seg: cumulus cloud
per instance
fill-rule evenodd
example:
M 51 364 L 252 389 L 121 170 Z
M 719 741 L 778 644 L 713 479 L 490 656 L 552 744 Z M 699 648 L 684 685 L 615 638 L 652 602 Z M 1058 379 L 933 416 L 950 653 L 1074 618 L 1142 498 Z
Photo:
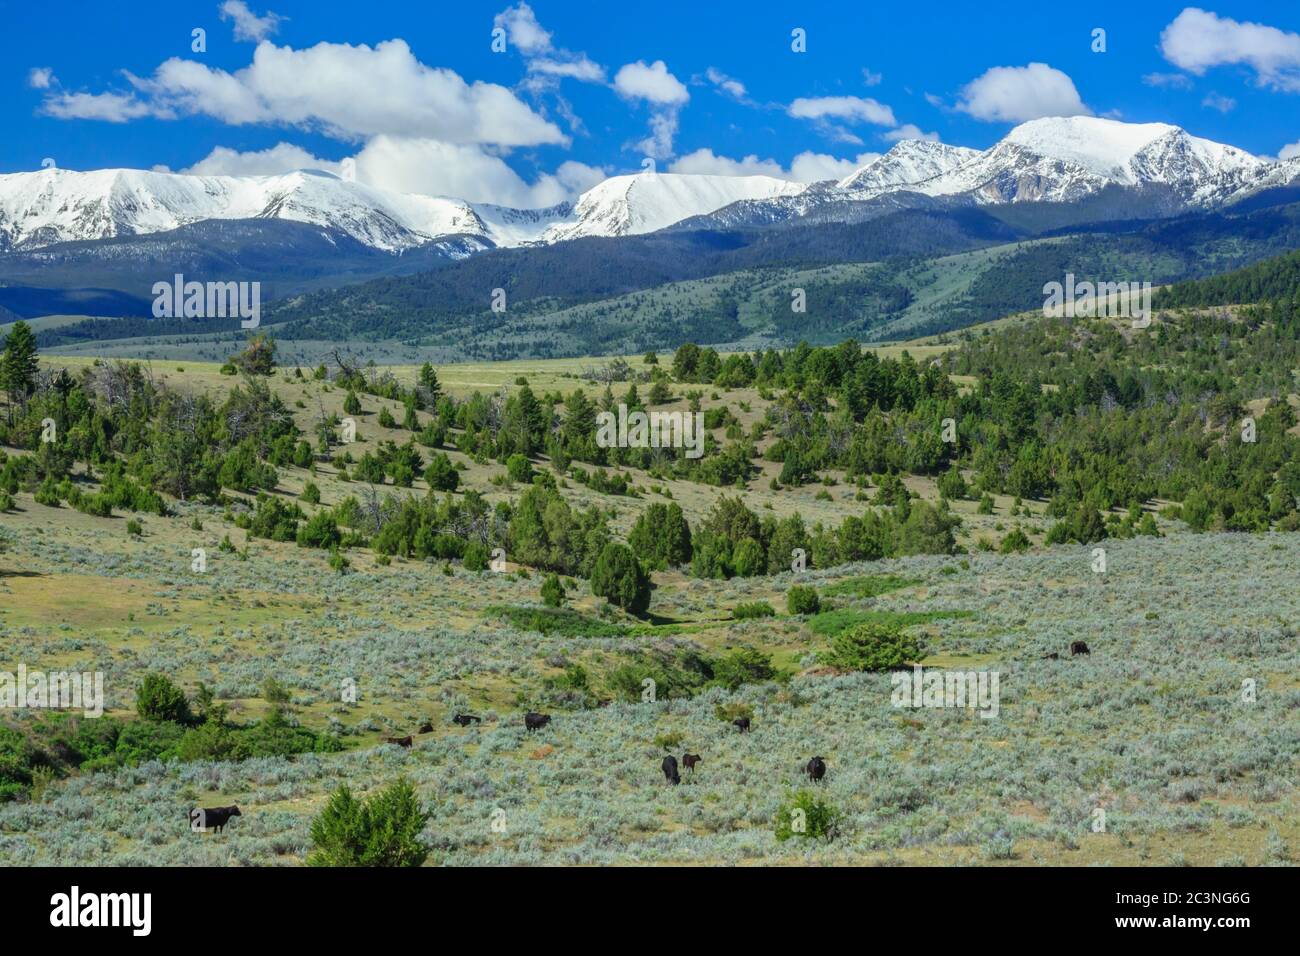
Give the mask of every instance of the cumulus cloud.
M 771 159 L 761 159 L 753 153 L 738 160 L 714 154 L 710 148 L 702 148 L 680 157 L 669 166 L 669 171 L 675 173 L 733 176 L 763 175 L 780 178 L 790 178 L 781 164 Z
M 882 134 L 882 138 L 893 143 L 904 140 L 920 140 L 930 142 L 940 142 L 940 136 L 938 132 L 924 132 L 917 125 L 908 123 Z
M 552 34 L 542 27 L 528 3 L 522 3 L 506 9 L 494 17 L 494 27 L 505 30 L 508 43 L 517 48 L 526 55 L 536 55 L 552 50 Z
M 849 130 L 844 124 L 866 123 L 874 125 L 894 127 L 897 123 L 892 109 L 874 98 L 847 96 L 805 97 L 794 99 L 785 110 L 790 117 L 812 121 L 822 134 L 837 142 L 861 146 L 863 142 L 861 138 Z
M 1066 74 L 1043 63 L 1034 62 L 1022 67 L 993 67 L 964 87 L 956 108 L 980 120 L 995 122 L 1022 122 L 1048 116 L 1093 115 L 1093 111 L 1084 104 L 1071 78 Z
M 224 21 L 234 21 L 234 37 L 237 41 L 260 42 L 276 31 L 283 17 L 268 11 L 265 16 L 257 17 L 243 0 L 225 0 L 219 8 L 220 17 Z
M 1283 146 L 1278 155 L 1278 159 L 1285 160 L 1300 157 L 1300 141 Z
M 452 70 L 427 66 L 415 58 L 406 42 L 397 38 L 374 46 L 324 43 L 300 50 L 264 42 L 256 47 L 251 65 L 232 73 L 191 60 L 172 58 L 160 65 L 151 78 L 126 75 L 134 89 L 131 93 L 63 94 L 47 98 L 43 108 L 53 116 L 123 120 L 147 116 L 207 115 L 232 125 L 257 124 L 316 127 L 339 139 L 360 139 L 381 134 L 439 139 L 450 143 L 513 146 L 568 142 L 566 135 L 504 87 L 486 82 L 468 83 Z
M 47 67 L 37 67 L 29 70 L 28 77 L 28 83 L 31 88 L 38 89 L 48 89 L 56 82 L 52 69 Z
M 298 169 L 318 169 L 340 174 L 340 163 L 319 158 L 297 145 L 283 142 L 264 150 L 242 152 L 223 146 L 215 147 L 204 159 L 181 171 L 186 174 L 241 176 L 275 175 Z
M 825 120 L 833 119 L 848 122 L 864 122 L 875 125 L 895 126 L 896 122 L 892 109 L 874 99 L 849 96 L 830 96 L 832 97 L 797 98 L 790 105 L 787 112 L 794 118 Z
M 854 159 L 838 159 L 832 156 L 805 151 L 795 157 L 791 164 L 791 179 L 802 182 L 814 182 L 832 179 L 843 179 L 858 169 L 879 158 L 880 154 L 872 152 L 859 153 Z
M 731 176 L 764 175 L 791 181 L 808 183 L 843 178 L 878 157 L 879 153 L 863 153 L 852 159 L 840 159 L 829 155 L 806 151 L 795 156 L 788 169 L 774 159 L 760 159 L 756 154 L 737 159 L 717 155 L 710 148 L 702 148 L 677 159 L 669 168 L 669 172 Z
M 1237 21 L 1197 8 L 1185 8 L 1161 33 L 1160 51 L 1171 64 L 1199 76 L 1213 67 L 1227 65 L 1244 65 L 1253 70 L 1259 85 L 1288 92 L 1300 92 L 1300 35 L 1263 24 Z
M 518 49 L 525 60 L 529 72 L 554 79 L 570 78 L 585 82 L 601 83 L 605 81 L 605 69 L 582 53 L 574 53 L 554 45 L 552 34 L 541 25 L 532 9 L 527 3 L 522 2 L 494 16 L 494 27 L 505 31 L 508 46 Z M 526 84 L 535 91 L 547 88 L 547 84 L 535 82 Z
M 663 59 L 648 65 L 643 61 L 626 64 L 616 73 L 613 83 L 614 89 L 625 98 L 644 101 L 661 106 L 680 106 L 689 100 L 689 90 L 668 69 Z
M 648 137 L 632 145 L 634 149 L 656 159 L 665 159 L 673 155 L 679 110 L 689 101 L 689 93 L 685 85 L 669 71 L 664 61 L 658 60 L 650 64 L 640 61 L 623 65 L 615 75 L 612 86 L 618 94 L 629 101 L 647 103 L 651 110 Z
M 489 202 L 524 208 L 546 207 L 572 198 L 607 177 L 605 169 L 567 160 L 553 173 L 544 173 L 530 184 L 499 157 L 474 144 L 450 144 L 434 140 L 379 136 L 372 139 L 352 158 L 358 183 L 397 192 L 454 197 L 476 202 Z M 243 152 L 220 146 L 182 173 L 204 175 L 254 176 L 275 175 L 299 169 L 316 169 L 342 175 L 343 162 L 323 159 L 297 145 L 283 142 L 265 150 Z
M 555 174 L 543 174 L 529 184 L 502 159 L 475 145 L 446 143 L 437 140 L 400 138 L 385 135 L 372 138 L 355 157 L 357 181 L 400 192 L 451 196 L 475 202 L 489 202 L 524 208 L 534 208 L 550 206 L 570 198 L 604 178 L 604 170 L 571 161 L 564 163 Z
M 116 123 L 122 123 L 145 117 L 171 118 L 175 115 L 168 109 L 143 102 L 131 94 L 111 93 L 92 94 L 81 92 L 61 92 L 47 97 L 42 104 L 42 110 L 48 115 L 62 119 L 85 119 Z

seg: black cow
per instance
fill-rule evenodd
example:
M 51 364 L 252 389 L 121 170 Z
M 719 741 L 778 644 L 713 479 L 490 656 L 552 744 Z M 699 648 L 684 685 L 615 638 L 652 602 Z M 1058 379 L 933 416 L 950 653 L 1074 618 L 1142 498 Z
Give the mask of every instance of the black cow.
M 462 714 L 458 713 L 453 718 L 453 722 L 463 727 L 467 727 L 472 723 L 481 722 L 481 718 L 477 716 L 469 714 Z
M 1076 641 L 1071 643 L 1070 650 L 1072 656 L 1083 655 L 1090 655 L 1090 651 L 1087 644 L 1082 641 Z
M 814 756 L 807 764 L 805 768 L 805 772 L 813 782 L 821 781 L 825 776 L 827 767 L 824 759 L 820 756 Z
M 661 765 L 663 773 L 668 781 L 675 785 L 680 784 L 680 779 L 677 760 L 674 756 L 670 755 L 665 757 Z
M 685 753 L 682 758 L 682 765 L 693 773 L 695 767 L 701 760 L 700 755 L 696 754 Z
M 528 712 L 525 716 L 525 723 L 528 731 L 533 731 L 541 728 L 547 725 L 551 720 L 551 716 L 535 712 Z
M 196 808 L 190 811 L 189 816 L 192 830 L 197 830 L 210 828 L 219 834 L 232 816 L 243 816 L 238 806 L 232 805 L 227 807 L 205 808 Z
M 750 718 L 740 718 L 733 720 L 733 725 L 737 727 L 740 732 L 748 732 L 750 729 Z
M 386 743 L 396 745 L 405 748 L 410 748 L 413 743 L 413 737 L 409 735 L 401 738 L 393 737 L 386 738 Z
M 433 729 L 432 722 L 427 721 L 422 723 L 417 732 L 417 733 L 422 734 L 432 733 Z

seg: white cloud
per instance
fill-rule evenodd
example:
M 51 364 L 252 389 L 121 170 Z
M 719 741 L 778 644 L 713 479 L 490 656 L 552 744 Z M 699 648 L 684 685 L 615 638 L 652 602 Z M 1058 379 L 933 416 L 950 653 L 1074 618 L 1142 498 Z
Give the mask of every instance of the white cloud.
M 883 78 L 881 74 L 873 72 L 868 68 L 864 67 L 862 70 L 864 85 L 871 87 L 877 86 L 881 83 Z
M 648 137 L 632 145 L 638 152 L 658 160 L 672 157 L 674 150 L 674 141 L 678 126 L 678 110 L 674 108 L 656 110 L 651 116 L 649 123 L 650 130 Z
M 604 178 L 604 170 L 571 161 L 564 163 L 555 174 L 543 174 L 531 185 L 501 159 L 474 145 L 445 143 L 434 140 L 377 136 L 355 156 L 357 181 L 394 191 L 456 197 L 474 202 L 489 202 L 524 208 L 546 207 L 565 200 Z
M 110 93 L 92 94 L 79 92 L 75 93 L 64 92 L 46 97 L 41 108 L 46 114 L 62 119 L 85 119 L 121 123 L 145 117 L 171 118 L 175 115 L 169 110 L 146 103 L 129 94 Z
M 762 175 L 788 179 L 789 175 L 777 161 L 770 159 L 759 159 L 754 153 L 738 160 L 716 155 L 710 148 L 702 148 L 676 159 L 668 168 L 670 172 L 678 173 L 730 176 Z
M 940 136 L 938 132 L 924 132 L 914 124 L 905 124 L 895 129 L 884 133 L 881 137 L 887 141 L 894 142 L 905 140 L 919 140 L 931 142 L 940 142 Z
M 570 78 L 585 82 L 601 83 L 605 81 L 605 69 L 582 53 L 574 53 L 555 46 L 552 40 L 553 34 L 543 28 L 532 9 L 527 3 L 522 2 L 495 15 L 494 27 L 506 30 L 507 44 L 518 49 L 526 61 L 529 72 L 549 78 Z M 527 84 L 535 93 L 553 88 L 545 82 L 531 82 Z
M 674 140 L 678 126 L 678 114 L 682 106 L 689 101 L 689 93 L 685 85 L 668 70 L 664 61 L 658 60 L 648 65 L 643 61 L 626 64 L 617 71 L 612 86 L 620 96 L 632 101 L 644 101 L 651 106 L 650 131 L 648 137 L 632 145 L 634 149 L 657 160 L 672 157 Z
M 669 172 L 730 176 L 764 175 L 792 181 L 809 183 L 834 179 L 841 179 L 879 157 L 879 153 L 863 153 L 852 159 L 839 159 L 830 155 L 806 151 L 795 156 L 787 170 L 774 159 L 763 159 L 751 154 L 739 160 L 717 155 L 710 148 L 702 148 L 680 158 L 670 165 Z
M 526 3 L 521 2 L 516 6 L 508 8 L 494 17 L 494 27 L 506 30 L 507 42 L 516 47 L 526 56 L 534 56 L 552 50 L 552 34 L 544 29 L 538 21 L 531 7 Z
M 319 158 L 297 145 L 282 142 L 265 150 L 241 152 L 224 146 L 215 147 L 204 159 L 181 171 L 186 174 L 240 176 L 276 175 L 298 169 L 319 169 L 339 174 L 340 163 Z
M 1166 59 L 1180 68 L 1200 76 L 1211 68 L 1224 65 L 1245 65 L 1254 70 L 1260 85 L 1289 92 L 1300 92 L 1300 35 L 1262 24 L 1236 21 L 1196 8 L 1186 8 L 1162 31 L 1160 48 Z
M 1035 62 L 1023 67 L 993 67 L 965 86 L 956 108 L 981 120 L 997 122 L 1020 122 L 1050 116 L 1094 115 L 1083 102 L 1073 82 L 1068 75 L 1045 64 Z
M 29 70 L 28 77 L 28 83 L 31 88 L 38 89 L 49 89 L 56 81 L 52 69 L 47 67 L 38 67 Z
M 256 47 L 251 65 L 233 73 L 175 57 L 161 64 L 150 79 L 126 75 L 135 89 L 133 93 L 67 94 L 47 98 L 45 108 L 52 116 L 122 120 L 145 116 L 206 115 L 233 125 L 257 124 L 317 127 L 340 139 L 360 139 L 381 134 L 438 139 L 451 143 L 514 146 L 569 142 L 565 134 L 503 86 L 485 82 L 468 83 L 452 70 L 427 66 L 415 58 L 406 42 L 397 38 L 374 46 L 324 43 L 300 50 L 264 42 Z
M 1158 88 L 1183 89 L 1190 89 L 1193 85 L 1192 79 L 1184 74 L 1155 72 L 1142 76 L 1142 82 L 1146 85 Z
M 564 60 L 546 57 L 533 59 L 528 62 L 529 71 L 550 76 L 571 78 L 586 82 L 601 83 L 605 81 L 605 69 L 584 55 L 579 55 L 572 59 Z
M 819 154 L 807 151 L 796 156 L 791 164 L 791 179 L 801 182 L 814 182 L 832 179 L 842 179 L 878 158 L 880 154 L 872 152 L 862 153 L 852 160 L 836 158 L 826 154 Z
M 606 177 L 606 170 L 567 160 L 552 174 L 543 174 L 530 184 L 500 158 L 473 144 L 449 144 L 434 140 L 376 136 L 353 157 L 357 182 L 391 191 L 438 196 L 451 196 L 475 202 L 490 202 L 523 208 L 550 206 L 578 195 Z M 220 146 L 182 173 L 201 175 L 256 176 L 275 175 L 299 169 L 318 169 L 342 175 L 342 162 L 323 159 L 294 144 L 282 142 L 266 150 L 243 152 Z
M 849 96 L 831 96 L 833 97 L 796 98 L 788 108 L 789 115 L 796 118 L 820 120 L 836 119 L 848 122 L 863 122 L 884 126 L 895 126 L 896 122 L 892 109 L 874 99 Z
M 1300 157 L 1300 141 L 1283 146 L 1278 155 L 1278 159 L 1285 160 Z
M 220 16 L 223 21 L 230 20 L 234 22 L 234 38 L 238 41 L 260 42 L 277 30 L 282 17 L 269 11 L 262 18 L 255 15 L 243 0 L 225 0 L 219 8 Z
M 711 84 L 738 102 L 749 103 L 750 101 L 746 87 L 742 82 L 713 67 L 708 67 L 705 73 L 705 79 Z
M 1214 109 L 1225 114 L 1233 110 L 1236 106 L 1236 99 L 1212 92 L 1203 99 L 1202 104 L 1203 107 Z
M 613 85 L 618 93 L 628 99 L 639 99 L 653 104 L 669 106 L 680 106 L 689 100 L 689 90 L 667 68 L 663 59 L 648 65 L 643 61 L 627 64 L 620 68 L 614 78 Z

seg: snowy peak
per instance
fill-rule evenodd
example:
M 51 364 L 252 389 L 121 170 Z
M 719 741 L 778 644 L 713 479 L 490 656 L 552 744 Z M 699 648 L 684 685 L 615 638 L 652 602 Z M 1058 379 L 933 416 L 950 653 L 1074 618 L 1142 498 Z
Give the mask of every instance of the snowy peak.
M 396 254 L 451 236 L 465 237 L 476 248 L 643 234 L 697 219 L 723 229 L 745 224 L 773 225 L 812 216 L 818 221 L 837 221 L 868 201 L 908 201 L 905 193 L 964 203 L 1077 202 L 1109 189 L 1156 189 L 1166 210 L 1220 208 L 1266 189 L 1300 184 L 1300 159 L 1277 164 L 1163 123 L 1132 124 L 1094 117 L 1043 118 L 1022 124 L 985 151 L 915 140 L 902 141 L 843 180 L 809 185 L 770 177 L 650 173 L 609 177 L 573 201 L 545 209 L 516 209 L 446 197 L 397 193 L 316 171 L 300 170 L 272 176 L 204 176 L 124 169 L 82 172 L 58 169 L 0 175 L 0 251 L 40 248 L 58 242 L 153 234 L 208 220 L 283 219 L 339 230 L 367 246 Z
M 1178 127 L 1160 123 L 1133 124 L 1094 117 L 1041 118 L 1018 126 L 1003 140 L 1023 147 L 1040 156 L 1074 164 L 1092 174 L 1126 185 L 1153 183 L 1188 185 L 1198 180 L 1261 170 L 1270 164 L 1239 149 L 1192 136 Z
M 91 240 L 159 232 L 210 219 L 277 218 L 336 228 L 372 247 L 394 252 L 420 245 L 440 236 L 464 233 L 486 238 L 487 229 L 470 204 L 454 199 L 394 193 L 343 180 L 326 173 L 302 171 L 263 177 L 198 176 L 127 169 L 89 171 L 49 169 L 38 172 L 0 175 L 0 248 L 30 248 L 70 240 Z
M 887 191 L 896 190 L 925 181 L 954 169 L 978 154 L 977 150 L 921 140 L 904 140 L 897 143 L 886 153 L 839 182 L 838 187 L 842 189 L 860 191 L 874 195 Z
M 800 194 L 807 185 L 764 176 L 741 177 L 661 173 L 644 173 L 611 177 L 584 193 L 575 204 L 571 218 L 548 228 L 542 236 L 543 241 L 557 241 L 585 236 L 621 236 L 652 232 L 694 216 L 710 213 L 741 200 L 762 200 Z

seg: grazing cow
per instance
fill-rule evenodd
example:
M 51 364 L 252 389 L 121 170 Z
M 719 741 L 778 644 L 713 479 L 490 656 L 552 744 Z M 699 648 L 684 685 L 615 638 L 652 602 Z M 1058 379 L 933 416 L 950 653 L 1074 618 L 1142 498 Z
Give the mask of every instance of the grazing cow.
M 805 772 L 814 783 L 820 781 L 824 778 L 827 768 L 824 759 L 820 756 L 814 756 L 807 764 L 805 768 Z
M 237 806 L 232 805 L 227 807 L 205 808 L 196 808 L 190 811 L 189 817 L 192 831 L 211 828 L 216 832 L 220 833 L 231 817 L 243 815 Z
M 1059 660 L 1059 653 L 1055 652 L 1052 652 L 1044 655 L 1042 659 L 1051 660 Z
M 414 739 L 409 735 L 401 738 L 393 737 L 386 738 L 386 743 L 397 745 L 403 748 L 411 748 Z
M 432 733 L 433 729 L 432 722 L 427 721 L 422 723 L 417 732 L 417 733 L 422 734 Z
M 453 718 L 453 722 L 463 727 L 467 727 L 472 723 L 481 722 L 481 718 L 477 716 L 469 714 L 462 714 L 458 713 Z
M 674 756 L 670 755 L 665 757 L 661 765 L 663 773 L 668 781 L 675 785 L 680 783 L 677 760 Z
M 1087 644 L 1082 641 L 1076 641 L 1071 643 L 1070 650 L 1072 656 L 1076 656 L 1081 654 L 1086 655 L 1090 655 L 1090 651 Z
M 533 731 L 541 728 L 547 725 L 551 720 L 551 716 L 535 712 L 528 712 L 525 716 L 525 723 L 528 731 Z
M 733 720 L 733 725 L 737 727 L 740 732 L 748 732 L 750 729 L 750 718 L 740 718 Z
M 685 753 L 682 758 L 682 763 L 685 768 L 693 773 L 695 767 L 701 760 L 700 755 L 696 754 Z

